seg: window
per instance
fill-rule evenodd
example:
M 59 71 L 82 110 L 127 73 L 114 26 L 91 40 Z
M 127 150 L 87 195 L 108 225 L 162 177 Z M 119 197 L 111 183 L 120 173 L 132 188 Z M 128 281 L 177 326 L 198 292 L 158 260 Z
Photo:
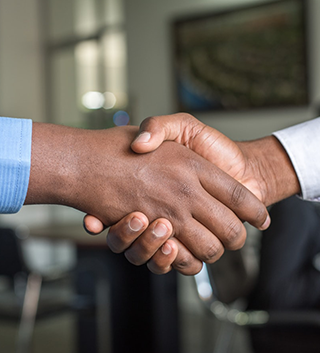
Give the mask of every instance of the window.
M 67 2 L 63 0 L 49 0 L 45 5 L 46 20 L 45 26 L 46 40 L 46 68 L 47 110 L 50 121 L 61 124 L 89 128 L 104 128 L 129 122 L 126 74 L 127 59 L 126 48 L 126 37 L 124 28 L 123 5 L 121 0 L 73 0 Z

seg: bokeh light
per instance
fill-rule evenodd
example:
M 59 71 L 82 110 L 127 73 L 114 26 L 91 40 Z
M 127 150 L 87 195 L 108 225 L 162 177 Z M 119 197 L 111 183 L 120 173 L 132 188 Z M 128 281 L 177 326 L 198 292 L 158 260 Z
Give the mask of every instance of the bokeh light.
M 119 111 L 115 113 L 113 117 L 113 121 L 116 126 L 121 126 L 128 125 L 130 118 L 128 113 L 124 111 Z
M 110 109 L 114 108 L 117 102 L 117 99 L 114 93 L 110 92 L 105 92 L 104 95 L 104 103 L 103 107 L 106 109 Z
M 93 110 L 102 108 L 104 106 L 105 100 L 104 96 L 102 93 L 95 91 L 90 91 L 86 93 L 85 93 L 82 98 L 82 105 L 88 109 Z

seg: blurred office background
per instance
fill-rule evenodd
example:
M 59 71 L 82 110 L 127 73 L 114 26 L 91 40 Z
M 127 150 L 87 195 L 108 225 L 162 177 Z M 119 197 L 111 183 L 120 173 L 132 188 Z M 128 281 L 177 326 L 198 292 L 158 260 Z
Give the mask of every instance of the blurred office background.
M 138 124 L 148 116 L 175 113 L 177 109 L 175 84 L 173 72 L 174 52 L 172 24 L 176 19 L 230 9 L 244 5 L 262 4 L 269 1 L 261 0 L 100 0 L 0 0 L 0 116 L 32 118 L 36 122 L 50 122 L 87 128 L 106 128 L 123 123 Z M 320 11 L 320 1 L 309 0 L 307 18 L 308 47 L 307 64 L 309 83 L 309 101 L 301 106 L 224 111 L 220 110 L 195 113 L 197 118 L 221 131 L 231 138 L 237 140 L 258 138 L 279 129 L 316 117 L 320 106 L 320 26 L 318 18 Z M 37 227 L 49 228 L 53 225 L 69 226 L 75 224 L 81 225 L 83 215 L 75 210 L 53 206 L 27 206 L 16 215 L 1 215 L 0 226 L 13 227 L 28 240 L 23 243 L 23 251 L 30 267 L 44 272 L 57 268 L 68 270 L 76 267 L 77 257 L 74 243 L 70 239 L 55 241 L 28 237 L 29 229 Z M 196 292 L 193 278 L 178 276 L 178 295 L 180 312 L 181 353 L 209 352 L 212 339 L 212 321 L 204 314 Z M 36 325 L 34 340 L 34 352 L 74 352 L 74 338 L 75 322 L 72 314 Z M 0 351 L 10 352 L 15 327 L 0 322 Z M 255 242 L 255 231 L 248 227 L 249 241 Z M 244 352 L 248 349 L 243 341 Z M 252 267 L 256 266 L 253 260 Z

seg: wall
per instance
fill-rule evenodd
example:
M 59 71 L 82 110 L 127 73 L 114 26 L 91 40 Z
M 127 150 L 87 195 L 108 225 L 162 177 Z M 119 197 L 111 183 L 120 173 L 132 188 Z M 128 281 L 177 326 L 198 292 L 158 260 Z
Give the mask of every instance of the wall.
M 34 121 L 46 121 L 44 103 L 43 60 L 40 44 L 41 40 L 40 22 L 38 4 L 38 0 L 0 0 L 0 116 L 30 118 Z M 53 246 L 45 241 L 35 241 L 29 240 L 24 246 L 28 262 L 30 266 L 42 271 L 58 263 L 60 267 L 68 268 L 74 259 L 73 249 L 70 244 L 58 243 Z M 53 219 L 55 206 L 29 206 L 23 208 L 18 214 L 10 215 L 0 215 L 0 226 L 10 226 L 23 232 L 27 231 L 25 226 L 32 226 L 48 224 Z M 71 215 L 80 223 L 83 215 L 74 211 Z M 69 217 L 61 211 L 60 215 L 62 220 Z
M 0 116 L 31 118 L 35 121 L 44 121 L 44 101 L 42 75 L 42 56 L 40 45 L 40 36 L 37 0 L 0 0 Z M 14 225 L 23 224 L 30 224 L 47 222 L 50 217 L 45 206 L 32 206 L 24 209 L 16 215 L 1 215 L 0 220 L 2 224 Z
M 0 115 L 4 116 L 23 117 L 31 118 L 36 121 L 45 121 L 43 101 L 44 103 L 42 80 L 42 61 L 40 45 L 40 39 L 39 22 L 37 6 L 37 0 L 0 0 Z
M 38 123 L 48 121 L 45 115 L 44 72 L 44 59 L 41 45 L 43 38 L 41 28 L 43 19 L 41 15 L 41 0 L 0 0 L 0 116 L 4 116 L 30 118 Z M 22 208 L 18 214 L 12 215 L 0 215 L 0 222 L 9 226 L 46 224 L 53 221 L 68 222 L 81 222 L 83 214 L 73 209 L 57 206 L 29 206 Z
M 258 1 L 250 0 L 170 0 L 155 1 L 145 0 L 126 0 L 125 5 L 128 42 L 129 68 L 129 88 L 133 104 L 135 108 L 134 114 L 135 123 L 139 123 L 144 118 L 151 115 L 165 114 L 174 112 L 172 72 L 172 50 L 170 38 L 170 21 L 176 17 L 220 9 L 235 5 L 266 2 L 262 0 Z M 309 108 L 267 110 L 233 114 L 229 113 L 214 113 L 196 115 L 199 119 L 215 127 L 232 138 L 239 139 L 256 138 L 268 134 L 273 131 L 314 117 L 316 113 L 311 105 Z M 316 20 L 316 15 L 320 9 L 320 1 L 311 0 L 310 13 L 311 40 L 310 61 L 312 76 L 312 101 L 315 105 L 320 99 L 320 91 L 319 52 L 319 25 Z

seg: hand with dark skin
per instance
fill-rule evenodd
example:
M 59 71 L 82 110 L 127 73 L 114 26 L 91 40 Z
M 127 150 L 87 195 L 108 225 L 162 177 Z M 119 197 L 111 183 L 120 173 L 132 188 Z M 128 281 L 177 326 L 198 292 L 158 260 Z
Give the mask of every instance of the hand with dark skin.
M 187 147 L 214 164 L 247 187 L 252 192 L 267 206 L 300 192 L 300 186 L 295 172 L 285 150 L 275 137 L 269 136 L 257 140 L 241 142 L 233 141 L 215 129 L 204 124 L 189 114 L 181 113 L 172 115 L 148 118 L 141 124 L 138 137 L 134 140 L 131 146 L 136 153 L 145 153 L 157 149 L 163 141 L 174 141 Z M 138 142 L 147 140 L 145 134 L 150 134 L 149 142 Z
M 187 147 L 217 166 L 240 182 L 250 190 L 267 206 L 300 192 L 300 186 L 295 172 L 285 150 L 275 137 L 271 136 L 252 141 L 242 142 L 233 141 L 212 127 L 207 126 L 188 114 L 182 113 L 166 116 L 161 116 L 145 119 L 141 125 L 138 137 L 134 140 L 131 146 L 136 153 L 145 153 L 157 149 L 163 141 L 168 140 L 174 141 Z M 129 252 L 137 252 L 147 261 L 145 253 L 154 254 L 148 264 L 151 271 L 157 273 L 166 273 L 171 269 L 172 257 L 177 256 L 172 243 L 164 242 L 163 246 L 158 250 L 150 244 L 147 252 L 144 253 L 134 244 L 143 237 L 147 238 L 152 231 L 152 225 L 147 228 L 148 221 L 143 215 L 138 214 L 143 224 L 143 228 L 135 233 L 136 242 L 129 241 L 126 237 L 130 231 L 128 227 L 128 220 L 132 215 L 128 216 L 109 230 L 110 235 L 123 241 L 122 247 Z M 92 229 L 95 234 L 103 230 L 103 225 L 92 217 L 86 216 L 86 226 Z M 172 252 L 168 254 L 164 249 L 172 246 Z
M 252 193 L 221 170 L 192 151 L 172 142 L 165 142 L 156 152 L 145 154 L 136 154 L 130 148 L 130 143 L 139 130 L 135 127 L 124 127 L 105 130 L 85 130 L 47 124 L 33 123 L 31 168 L 29 186 L 25 204 L 58 204 L 72 207 L 92 215 L 106 226 L 114 224 L 131 212 L 138 210 L 144 214 L 154 227 L 151 240 L 146 243 L 142 239 L 135 245 L 143 252 L 146 245 L 161 246 L 158 236 L 162 237 L 165 232 L 169 238 L 172 224 L 177 254 L 175 261 L 175 267 L 188 274 L 198 272 L 201 268 L 201 261 L 213 262 L 221 256 L 225 248 L 236 249 L 242 246 L 245 240 L 246 232 L 241 220 L 245 220 L 259 227 L 267 222 L 268 216 L 266 208 Z M 115 237 L 111 245 L 115 250 L 123 244 L 123 237 Z M 131 253 L 131 260 L 137 264 L 142 262 L 139 251 Z M 132 222 L 134 230 L 141 219 L 134 217 L 138 219 Z

